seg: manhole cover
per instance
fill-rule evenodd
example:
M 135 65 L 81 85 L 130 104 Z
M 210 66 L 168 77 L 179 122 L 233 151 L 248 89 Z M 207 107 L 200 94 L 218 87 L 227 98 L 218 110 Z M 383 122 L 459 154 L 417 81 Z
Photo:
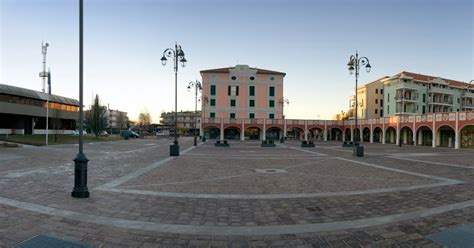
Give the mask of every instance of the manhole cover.
M 287 171 L 283 169 L 256 169 L 254 170 L 258 173 L 265 173 L 269 174 L 276 173 L 287 173 Z

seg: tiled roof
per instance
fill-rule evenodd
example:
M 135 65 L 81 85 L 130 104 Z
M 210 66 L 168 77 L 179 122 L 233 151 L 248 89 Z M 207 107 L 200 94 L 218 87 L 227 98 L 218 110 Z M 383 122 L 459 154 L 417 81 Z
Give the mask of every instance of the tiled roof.
M 430 81 L 434 79 L 439 78 L 447 82 L 450 86 L 458 88 L 465 88 L 471 86 L 470 84 L 465 82 L 448 79 L 443 78 L 439 77 L 432 76 L 421 74 L 404 71 L 401 72 L 394 75 L 395 77 L 403 75 L 414 78 L 415 80 L 422 81 L 429 83 Z
M 206 70 L 202 70 L 199 72 L 204 73 L 229 73 L 229 70 L 234 69 L 236 68 L 234 67 L 226 67 L 224 68 L 210 69 Z M 254 68 L 250 67 L 251 69 L 255 69 L 257 70 L 257 74 L 266 74 L 277 75 L 281 75 L 285 76 L 286 74 L 286 73 L 275 71 L 263 69 L 258 68 Z
M 19 96 L 46 101 L 47 99 L 48 94 L 43 92 L 37 91 L 32 90 L 4 84 L 0 84 L 0 94 L 6 94 L 10 95 Z M 69 98 L 56 95 L 50 95 L 49 97 L 49 101 L 52 102 L 60 103 L 75 106 L 80 106 L 78 101 L 74 99 Z

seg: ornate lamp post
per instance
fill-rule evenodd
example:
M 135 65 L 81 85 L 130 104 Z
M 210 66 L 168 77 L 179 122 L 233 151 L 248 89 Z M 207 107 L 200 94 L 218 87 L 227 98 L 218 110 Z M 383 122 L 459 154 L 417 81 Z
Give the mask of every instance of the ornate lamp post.
M 369 73 L 371 69 L 371 66 L 367 57 L 359 57 L 357 50 L 355 55 L 351 55 L 348 64 L 347 64 L 349 72 L 353 74 L 355 70 L 355 129 L 353 130 L 357 130 L 358 126 L 358 79 L 359 75 L 360 65 L 365 66 L 367 73 Z M 355 135 L 354 140 L 355 145 L 354 147 L 354 151 L 353 155 L 356 156 L 363 156 L 363 146 L 362 146 L 358 143 L 359 139 L 359 135 Z M 360 134 L 361 130 L 359 130 Z M 356 133 L 356 131 L 353 132 Z
M 194 85 L 195 89 L 195 110 L 194 127 L 194 146 L 197 146 L 197 139 L 196 130 L 197 124 L 196 126 L 197 118 L 197 103 L 198 97 L 197 99 L 198 91 L 202 91 L 202 85 L 200 81 L 196 80 L 189 83 L 187 88 L 189 92 Z
M 289 101 L 287 98 L 281 97 L 283 98 L 279 99 L 279 103 L 282 107 L 282 115 L 283 125 L 285 125 L 285 119 L 284 110 L 284 106 L 285 104 L 289 105 L 290 102 Z M 280 139 L 280 143 L 284 143 L 285 138 L 286 134 L 286 130 L 284 130 L 283 135 Z
M 183 68 L 186 64 L 187 60 L 185 59 L 185 55 L 183 50 L 182 50 L 181 46 L 176 43 L 174 49 L 172 48 L 168 48 L 164 50 L 163 55 L 161 59 L 162 65 L 165 66 L 167 61 L 167 57 L 169 58 L 173 58 L 174 65 L 175 79 L 175 118 L 174 123 L 175 121 L 174 141 L 172 145 L 170 145 L 170 156 L 179 156 L 178 132 L 177 123 L 177 78 L 178 66 L 178 62 L 180 62 Z
M 79 151 L 76 157 L 73 161 L 75 162 L 74 174 L 74 187 L 71 196 L 77 198 L 89 198 L 89 193 L 87 185 L 87 170 L 88 160 L 83 152 L 83 0 L 79 0 L 79 105 Z

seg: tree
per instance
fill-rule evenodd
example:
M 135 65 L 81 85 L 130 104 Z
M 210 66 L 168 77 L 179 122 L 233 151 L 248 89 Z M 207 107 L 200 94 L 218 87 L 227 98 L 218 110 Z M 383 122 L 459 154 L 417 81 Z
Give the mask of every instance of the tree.
M 149 112 L 146 111 L 141 113 L 140 112 L 139 117 L 138 124 L 141 129 L 148 129 L 152 121 L 151 116 Z
M 93 134 L 97 137 L 99 136 L 101 131 L 105 129 L 107 125 L 106 111 L 106 107 L 101 105 L 100 102 L 99 96 L 96 94 L 95 98 L 91 106 L 90 105 L 90 110 L 86 112 L 85 119 L 86 124 Z
M 122 129 L 122 128 L 126 127 L 126 118 L 123 112 L 118 111 L 117 121 L 119 130 L 119 134 L 121 133 Z

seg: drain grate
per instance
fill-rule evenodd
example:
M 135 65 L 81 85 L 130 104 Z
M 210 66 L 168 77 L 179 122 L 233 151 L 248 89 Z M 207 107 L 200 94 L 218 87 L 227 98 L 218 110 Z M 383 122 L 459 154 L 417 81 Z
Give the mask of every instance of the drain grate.
M 278 173 L 289 173 L 286 170 L 282 169 L 255 169 L 256 172 L 259 173 L 273 174 Z

